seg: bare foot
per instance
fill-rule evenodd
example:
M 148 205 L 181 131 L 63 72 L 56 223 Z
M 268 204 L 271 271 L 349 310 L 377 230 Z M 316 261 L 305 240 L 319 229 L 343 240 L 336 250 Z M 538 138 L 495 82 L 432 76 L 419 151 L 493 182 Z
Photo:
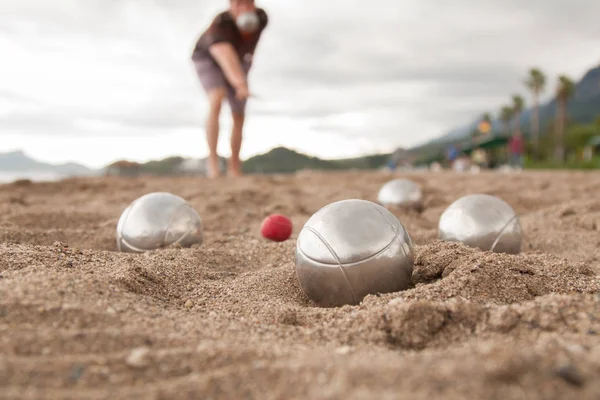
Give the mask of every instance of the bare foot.
M 228 165 L 228 175 L 232 177 L 238 177 L 243 176 L 242 167 L 241 169 L 241 164 L 240 160 L 234 161 L 230 159 Z
M 208 171 L 210 172 L 207 172 L 207 177 L 210 179 L 216 179 L 220 177 L 222 175 L 219 172 L 215 173 L 211 172 L 213 171 Z
M 243 172 L 242 171 L 238 169 L 234 169 L 230 168 L 228 171 L 228 175 L 231 177 L 239 177 L 243 176 Z
M 214 162 L 209 162 L 207 168 L 207 174 L 208 178 L 213 179 L 215 179 L 221 176 L 220 166 L 219 163 L 218 158 L 217 161 L 213 163 Z

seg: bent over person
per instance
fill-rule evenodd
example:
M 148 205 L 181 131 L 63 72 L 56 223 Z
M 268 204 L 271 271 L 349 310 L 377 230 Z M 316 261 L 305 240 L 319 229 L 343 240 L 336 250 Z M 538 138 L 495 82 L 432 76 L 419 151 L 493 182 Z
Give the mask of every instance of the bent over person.
M 205 126 L 207 142 L 209 148 L 208 177 L 216 177 L 220 175 L 219 160 L 217 149 L 219 130 L 219 117 L 223 100 L 227 98 L 231 111 L 233 123 L 231 138 L 231 157 L 227 168 L 231 175 L 239 177 L 242 173 L 239 155 L 241 146 L 246 104 L 249 93 L 247 77 L 252 64 L 253 56 L 262 32 L 267 25 L 268 17 L 264 10 L 255 6 L 254 0 L 229 0 L 229 9 L 218 14 L 207 29 L 200 36 L 193 51 L 192 57 L 200 83 L 206 92 L 209 104 L 209 111 Z

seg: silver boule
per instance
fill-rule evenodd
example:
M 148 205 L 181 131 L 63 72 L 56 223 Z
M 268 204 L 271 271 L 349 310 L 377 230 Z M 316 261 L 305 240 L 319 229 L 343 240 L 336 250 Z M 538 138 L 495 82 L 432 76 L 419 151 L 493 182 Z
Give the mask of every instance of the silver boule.
M 245 12 L 241 14 L 236 18 L 236 23 L 239 29 L 244 32 L 250 33 L 254 32 L 259 28 L 260 24 L 260 20 L 258 16 L 255 12 Z
M 407 179 L 394 179 L 383 185 L 378 193 L 378 202 L 385 207 L 390 207 L 410 209 L 421 211 L 423 208 L 423 196 L 420 186 L 416 183 Z
M 472 194 L 460 198 L 449 206 L 440 217 L 438 228 L 438 238 L 447 241 L 461 242 L 468 246 L 487 251 L 492 251 L 500 253 L 518 254 L 521 250 L 522 232 L 518 216 L 510 205 L 498 197 L 485 194 Z
M 153 192 L 145 195 L 133 201 L 122 213 L 116 228 L 117 245 L 118 251 L 129 252 L 143 252 L 165 247 L 177 243 L 184 247 L 189 247 L 195 244 L 203 244 L 203 225 L 197 212 L 181 197 L 166 192 Z
M 350 199 L 332 203 L 318 210 L 305 224 L 298 236 L 296 250 L 296 271 L 301 287 L 308 297 L 321 306 L 341 306 L 347 304 L 358 305 L 367 294 L 388 293 L 407 289 L 411 282 L 414 259 L 413 246 L 411 238 L 399 220 L 385 208 L 373 202 L 356 199 Z

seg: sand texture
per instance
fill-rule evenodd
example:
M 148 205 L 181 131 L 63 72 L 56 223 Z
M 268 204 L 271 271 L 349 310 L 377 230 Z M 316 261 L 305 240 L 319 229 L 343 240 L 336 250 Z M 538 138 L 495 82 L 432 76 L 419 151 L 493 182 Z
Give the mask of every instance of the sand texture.
M 394 211 L 415 241 L 414 286 L 404 292 L 367 296 L 360 305 L 335 308 L 318 308 L 304 296 L 294 271 L 296 237 L 305 221 L 322 206 L 339 199 L 358 198 L 376 201 L 377 191 L 391 176 L 380 172 L 304 173 L 286 176 L 257 176 L 211 181 L 201 178 L 85 178 L 52 183 L 15 182 L 0 187 L 0 399 L 226 399 L 600 399 L 600 173 L 567 172 L 483 173 L 477 175 L 445 173 L 396 174 L 421 183 L 426 201 L 423 212 Z M 172 248 L 141 254 L 116 253 L 115 228 L 120 214 L 133 199 L 152 191 L 168 191 L 185 198 L 197 209 L 205 225 L 205 244 L 192 249 Z M 525 236 L 521 255 L 494 254 L 436 240 L 438 218 L 456 198 L 469 193 L 487 193 L 500 196 L 518 211 Z M 268 242 L 258 235 L 262 218 L 275 211 L 290 216 L 295 224 L 292 239 L 282 243 Z

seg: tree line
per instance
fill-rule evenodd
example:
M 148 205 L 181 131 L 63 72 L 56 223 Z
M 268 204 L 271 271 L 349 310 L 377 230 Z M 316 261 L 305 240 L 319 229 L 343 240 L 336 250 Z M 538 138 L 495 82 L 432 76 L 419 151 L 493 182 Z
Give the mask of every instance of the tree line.
M 567 105 L 575 90 L 575 83 L 571 78 L 565 75 L 561 75 L 557 77 L 554 96 L 557 106 L 553 125 L 554 129 L 554 159 L 559 162 L 565 162 L 565 131 L 568 117 L 567 112 Z M 540 68 L 531 68 L 523 81 L 524 86 L 529 90 L 532 98 L 532 110 L 530 122 L 531 136 L 532 158 L 537 160 L 541 159 L 540 138 L 540 117 L 539 106 L 540 98 L 547 86 L 548 82 L 547 78 Z M 521 115 L 525 107 L 525 98 L 519 94 L 512 94 L 510 103 L 501 107 L 498 113 L 498 119 L 502 122 L 504 134 L 508 136 L 522 134 L 520 123 Z M 481 119 L 490 123 L 492 118 L 490 113 L 485 113 Z

